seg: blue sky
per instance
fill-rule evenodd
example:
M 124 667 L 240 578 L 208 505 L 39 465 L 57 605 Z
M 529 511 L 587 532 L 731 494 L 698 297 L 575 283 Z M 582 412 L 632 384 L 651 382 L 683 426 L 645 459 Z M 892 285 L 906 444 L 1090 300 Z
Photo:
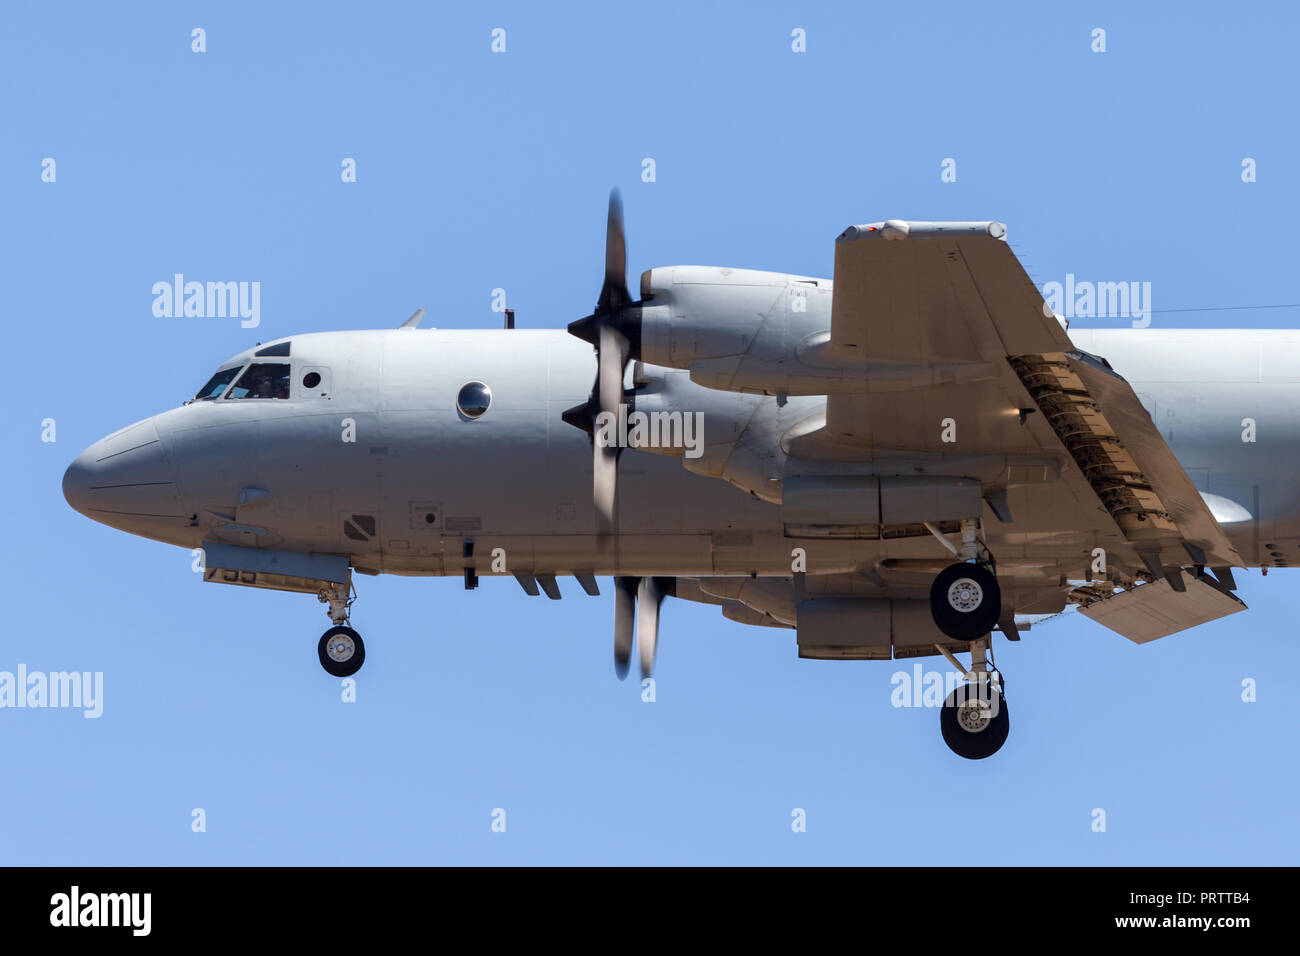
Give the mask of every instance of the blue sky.
M 103 671 L 105 712 L 2 709 L 4 862 L 33 864 L 454 863 L 947 863 L 974 836 L 990 863 L 1296 863 L 1300 855 L 1290 689 L 1296 572 L 1238 573 L 1249 612 L 1140 648 L 1081 618 L 1061 620 L 996 649 L 1010 684 L 1011 739 L 995 759 L 966 763 L 942 746 L 935 710 L 892 708 L 890 675 L 912 664 L 799 662 L 792 632 L 745 628 L 698 604 L 666 604 L 654 705 L 610 673 L 612 597 L 586 598 L 571 580 L 560 603 L 527 599 L 512 580 L 489 580 L 471 594 L 454 579 L 361 578 L 356 620 L 368 644 L 354 705 L 314 659 L 325 617 L 312 597 L 201 585 L 186 553 L 90 523 L 65 505 L 59 483 L 70 459 L 97 438 L 190 397 L 221 360 L 259 341 L 303 331 L 394 327 L 422 305 L 438 327 L 495 327 L 491 290 L 503 287 L 522 327 L 559 327 L 588 311 L 599 289 L 606 190 L 624 190 L 631 270 L 698 262 L 830 276 L 834 238 L 846 225 L 880 219 L 998 219 L 1039 284 L 1065 277 L 1152 282 L 1154 309 L 1293 302 L 1297 166 L 1295 10 L 1284 6 L 757 4 L 547 5 L 48 3 L 13 6 L 0 26 L 0 264 L 11 358 L 5 383 L 6 627 L 0 669 Z M 251 331 L 235 320 L 155 318 L 150 288 L 177 273 L 262 282 L 262 326 Z M 1297 310 L 1156 316 L 1153 325 L 1294 326 Z M 357 183 L 339 181 L 344 157 L 357 160 Z M 807 810 L 807 833 L 791 832 L 792 809 Z M 206 29 L 206 53 L 191 52 L 192 28 Z M 1258 702 L 1241 702 L 1244 678 L 1257 680 Z M 507 810 L 506 833 L 491 832 L 492 809 Z M 806 30 L 807 53 L 791 52 L 792 29 Z M 943 159 L 956 160 L 957 182 L 940 182 Z M 495 27 L 506 29 L 506 53 L 490 52 Z M 191 832 L 193 808 L 206 810 L 207 832 Z M 1242 183 L 1243 158 L 1256 160 L 1258 181 Z M 1090 51 L 1095 27 L 1106 29 L 1106 53 Z M 1107 832 L 1092 832 L 1092 809 L 1106 810 Z M 643 158 L 655 159 L 656 182 L 641 182 Z M 56 182 L 41 182 L 44 158 L 56 160 Z M 56 442 L 40 441 L 45 418 L 56 420 Z

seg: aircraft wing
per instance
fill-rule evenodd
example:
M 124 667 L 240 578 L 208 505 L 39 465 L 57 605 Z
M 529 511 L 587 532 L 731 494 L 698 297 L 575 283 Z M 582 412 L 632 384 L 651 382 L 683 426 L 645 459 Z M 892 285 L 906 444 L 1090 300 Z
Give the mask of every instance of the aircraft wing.
M 837 240 L 829 355 L 870 368 L 890 363 L 940 369 L 931 388 L 874 391 L 870 371 L 864 372 L 860 390 L 828 396 L 824 428 L 792 441 L 790 453 L 812 458 L 851 458 L 853 449 L 868 449 L 871 460 L 891 457 L 911 463 L 911 471 L 933 473 L 996 461 L 1001 475 L 983 483 L 1009 489 L 1011 504 L 998 517 L 1039 526 L 1046 535 L 1052 528 L 1114 532 L 1117 558 L 1166 578 L 1174 591 L 1186 590 L 1178 568 L 1188 566 L 1235 567 L 1244 564 L 1131 388 L 1104 360 L 1076 349 L 1005 241 L 1005 227 L 998 223 L 909 223 L 894 221 L 848 228 Z
M 837 239 L 832 307 L 831 350 L 846 355 L 861 355 L 871 360 L 928 363 L 1003 361 L 1009 355 L 1065 351 L 1073 348 L 1061 324 L 1043 311 L 1043 298 L 1005 241 L 1006 228 L 1000 223 L 906 223 L 895 221 L 849 228 Z

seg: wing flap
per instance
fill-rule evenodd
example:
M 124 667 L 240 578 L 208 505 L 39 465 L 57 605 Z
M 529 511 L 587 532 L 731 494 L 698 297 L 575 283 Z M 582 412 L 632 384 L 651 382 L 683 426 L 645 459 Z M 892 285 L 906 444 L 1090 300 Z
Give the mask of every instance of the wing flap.
M 1214 586 L 1203 578 L 1180 571 L 1186 591 L 1176 591 L 1166 579 L 1136 587 L 1080 608 L 1080 613 L 1135 643 L 1142 644 L 1245 610 L 1247 606 L 1224 588 Z
M 1013 356 L 1009 363 L 1124 535 L 1152 569 L 1190 564 L 1243 566 L 1241 558 L 1128 383 L 1098 357 L 1074 350 L 1062 353 Z
M 1244 561 L 1227 536 L 1127 381 L 1082 353 L 1073 353 L 1070 362 L 1122 444 L 1128 451 L 1177 528 L 1184 542 L 1194 546 L 1188 550 L 1193 563 L 1241 567 Z M 1205 556 L 1198 559 L 1194 549 L 1202 550 Z

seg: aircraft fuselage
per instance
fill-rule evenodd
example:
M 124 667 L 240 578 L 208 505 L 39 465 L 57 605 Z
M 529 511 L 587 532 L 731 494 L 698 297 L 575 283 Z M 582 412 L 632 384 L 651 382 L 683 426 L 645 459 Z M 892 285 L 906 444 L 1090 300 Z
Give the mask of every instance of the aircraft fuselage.
M 587 399 L 596 367 L 590 346 L 559 330 L 404 330 L 301 334 L 292 338 L 289 398 L 195 401 L 131 426 L 87 449 L 69 469 L 64 491 L 75 508 L 110 526 L 190 549 L 210 540 L 248 547 L 347 555 L 358 570 L 417 575 L 460 575 L 464 542 L 474 541 L 480 557 L 503 548 L 507 572 L 686 575 L 789 574 L 793 541 L 784 535 L 780 507 L 721 481 L 689 472 L 673 457 L 626 451 L 620 461 L 618 534 L 613 545 L 601 546 L 591 499 L 591 438 L 561 419 L 561 412 Z M 1291 564 L 1300 556 L 1300 491 L 1289 477 L 1300 470 L 1300 332 L 1124 329 L 1074 331 L 1077 346 L 1103 356 L 1130 381 L 1199 490 L 1238 507 L 1223 526 L 1249 566 Z M 932 555 L 935 543 L 925 536 L 879 540 L 825 539 L 816 541 L 810 560 L 819 572 L 847 571 L 881 559 Z M 457 391 L 473 380 L 491 388 L 491 407 L 475 420 L 457 411 Z M 315 390 L 301 384 L 308 369 L 323 377 Z M 486 560 L 478 560 L 479 574 L 491 573 Z M 228 365 L 253 360 L 251 350 Z

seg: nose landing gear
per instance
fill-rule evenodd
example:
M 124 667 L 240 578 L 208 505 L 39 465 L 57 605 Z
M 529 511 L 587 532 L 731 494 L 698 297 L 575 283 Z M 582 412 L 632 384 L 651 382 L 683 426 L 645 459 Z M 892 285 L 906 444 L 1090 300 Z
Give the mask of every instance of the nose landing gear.
M 318 643 L 318 656 L 323 669 L 332 676 L 342 678 L 351 676 L 359 671 L 365 660 L 365 646 L 359 633 L 347 625 L 351 605 L 356 598 L 350 581 L 320 592 L 317 599 L 328 605 L 328 614 L 334 625 L 323 634 Z
M 364 644 L 359 634 L 348 626 L 341 625 L 330 628 L 322 636 L 318 644 L 318 654 L 321 665 L 330 675 L 341 678 L 351 676 L 359 670 L 364 662 L 365 656 Z

